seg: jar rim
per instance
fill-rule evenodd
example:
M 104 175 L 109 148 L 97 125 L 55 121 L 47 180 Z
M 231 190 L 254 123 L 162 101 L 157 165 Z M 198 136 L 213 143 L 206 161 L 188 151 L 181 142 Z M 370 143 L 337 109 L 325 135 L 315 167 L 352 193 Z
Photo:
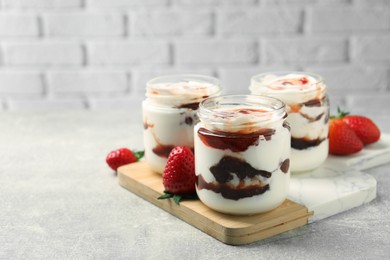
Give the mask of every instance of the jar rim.
M 196 74 L 173 74 L 171 75 L 167 75 L 156 77 L 146 82 L 147 89 L 146 90 L 146 96 L 148 97 L 152 96 L 154 97 L 158 95 L 153 94 L 154 86 L 161 84 L 177 83 L 194 81 L 203 84 L 205 84 L 215 87 L 215 91 L 209 94 L 214 95 L 220 92 L 221 88 L 221 84 L 219 79 L 211 76 Z M 184 97 L 172 95 L 160 94 L 157 96 L 160 98 L 171 98 L 174 96 L 180 99 Z
M 320 75 L 315 73 L 303 71 L 291 71 L 285 70 L 287 71 L 273 71 L 265 72 L 255 75 L 251 77 L 251 82 L 250 89 L 253 91 L 260 87 L 267 87 L 270 85 L 268 84 L 263 82 L 263 79 L 267 76 L 276 76 L 276 78 L 281 78 L 288 75 L 303 75 L 308 76 L 314 79 L 315 81 L 308 84 L 297 84 L 290 88 L 290 90 L 300 90 L 296 92 L 308 92 L 317 91 L 317 89 L 313 87 L 319 84 L 324 83 L 324 78 Z M 301 86 L 311 86 L 306 89 L 299 89 L 299 87 L 303 87 Z M 272 90 L 276 92 L 280 92 L 277 90 L 270 88 Z M 326 85 L 323 84 L 323 88 L 326 89 Z
M 185 81 L 189 79 L 194 80 L 198 80 L 203 81 L 206 83 L 210 83 L 214 85 L 220 85 L 220 81 L 218 78 L 206 75 L 198 74 L 172 74 L 170 75 L 166 75 L 155 77 L 147 81 L 146 85 L 149 86 L 158 83 L 165 83 L 170 80 L 177 82 Z
M 217 117 L 222 118 L 226 117 L 226 111 L 217 109 L 221 106 L 226 105 L 234 107 L 234 106 L 259 107 L 265 108 L 268 110 L 260 110 L 251 112 L 256 120 L 252 121 L 253 124 L 278 120 L 285 117 L 286 113 L 286 106 L 284 102 L 277 98 L 268 96 L 258 95 L 222 95 L 208 98 L 202 101 L 199 105 L 198 115 L 201 121 L 213 121 L 207 123 L 214 125 L 220 125 L 226 123 L 212 120 Z M 231 116 L 240 116 L 241 110 L 236 112 L 232 112 Z M 242 122 L 229 122 L 230 125 L 242 125 Z

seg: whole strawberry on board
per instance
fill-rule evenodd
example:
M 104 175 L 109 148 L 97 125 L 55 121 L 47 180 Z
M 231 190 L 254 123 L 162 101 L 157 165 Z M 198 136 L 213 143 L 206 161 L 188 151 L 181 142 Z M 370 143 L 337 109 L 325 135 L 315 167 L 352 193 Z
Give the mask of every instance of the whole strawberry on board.
M 112 151 L 108 154 L 106 158 L 106 162 L 110 168 L 114 170 L 115 172 L 121 166 L 132 163 L 136 162 L 143 157 L 144 153 L 143 151 L 131 151 L 130 149 L 126 148 L 119 148 L 119 149 Z
M 355 133 L 363 143 L 365 145 L 366 145 L 377 142 L 380 138 L 381 133 L 379 129 L 372 120 L 368 118 L 363 116 L 353 115 L 347 115 L 342 118 L 342 119 Z
M 371 119 L 360 115 L 349 115 L 349 113 L 341 111 L 338 107 L 338 117 L 330 117 L 329 128 L 329 153 L 336 155 L 348 155 L 356 153 L 362 150 L 364 146 L 378 141 L 380 137 L 380 130 Z
M 176 146 L 170 153 L 166 164 L 165 169 L 162 175 L 162 179 L 165 190 L 164 191 L 165 194 L 159 197 L 158 199 L 165 199 L 172 198 L 177 205 L 180 201 L 183 198 L 193 199 L 197 197 L 196 195 L 195 186 L 196 181 L 195 168 L 194 155 L 191 150 L 187 147 L 183 146 Z

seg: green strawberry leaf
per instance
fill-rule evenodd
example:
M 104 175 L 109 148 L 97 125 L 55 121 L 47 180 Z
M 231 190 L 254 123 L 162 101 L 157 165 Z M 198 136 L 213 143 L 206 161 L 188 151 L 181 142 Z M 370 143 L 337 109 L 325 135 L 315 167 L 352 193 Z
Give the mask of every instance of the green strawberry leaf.
M 338 118 L 343 118 L 345 116 L 349 115 L 349 112 L 345 111 L 343 111 L 338 105 L 337 110 L 338 114 Z
M 180 195 L 176 194 L 172 194 L 166 191 L 163 192 L 165 193 L 157 198 L 158 199 L 168 199 L 173 198 L 175 204 L 180 205 L 180 201 L 183 200 L 194 200 L 198 199 L 198 197 L 196 193 L 192 194 L 186 194 Z
M 175 195 L 166 192 L 164 191 L 165 194 L 162 195 L 157 198 L 158 199 L 168 199 L 173 197 Z
M 345 111 L 343 111 L 338 105 L 337 110 L 337 115 L 335 116 L 336 115 L 332 115 L 331 114 L 330 119 L 340 119 L 350 114 L 349 112 Z
M 133 151 L 133 152 L 136 157 L 138 162 L 142 157 L 143 159 L 144 153 L 144 151 L 142 150 L 140 151 Z
M 182 196 L 180 195 L 175 195 L 177 194 L 173 195 L 173 199 L 176 204 L 179 205 L 182 198 Z

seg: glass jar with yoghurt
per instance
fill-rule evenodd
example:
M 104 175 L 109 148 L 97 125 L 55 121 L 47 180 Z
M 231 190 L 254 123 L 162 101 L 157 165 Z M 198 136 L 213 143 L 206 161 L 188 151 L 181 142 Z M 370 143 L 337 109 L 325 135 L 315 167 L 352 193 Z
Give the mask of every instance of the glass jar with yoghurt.
M 284 122 L 287 115 L 285 105 L 281 100 L 270 97 L 251 95 L 228 95 L 209 98 L 201 102 L 198 113 L 200 121 L 194 128 L 195 150 L 195 170 L 197 177 L 196 189 L 199 199 L 207 206 L 217 211 L 229 214 L 240 215 L 254 214 L 269 211 L 279 206 L 286 198 L 288 193 L 290 177 L 289 161 L 290 157 L 290 130 L 288 124 Z
M 321 165 L 326 159 L 328 155 L 328 131 L 329 109 L 329 101 L 327 95 L 327 88 L 322 77 L 313 73 L 301 72 L 271 72 L 257 75 L 251 78 L 250 90 L 252 94 L 272 96 L 277 98 L 286 103 L 288 114 L 287 121 L 291 127 L 291 145 L 292 149 L 291 158 L 291 172 L 312 170 Z
M 154 172 L 163 173 L 168 156 L 171 150 L 176 146 L 186 146 L 193 149 L 194 145 L 193 126 L 198 122 L 197 111 L 200 102 L 206 98 L 219 95 L 221 91 L 220 81 L 212 77 L 200 75 L 174 75 L 155 78 L 147 82 L 146 97 L 142 104 L 143 109 L 144 139 L 145 159 Z

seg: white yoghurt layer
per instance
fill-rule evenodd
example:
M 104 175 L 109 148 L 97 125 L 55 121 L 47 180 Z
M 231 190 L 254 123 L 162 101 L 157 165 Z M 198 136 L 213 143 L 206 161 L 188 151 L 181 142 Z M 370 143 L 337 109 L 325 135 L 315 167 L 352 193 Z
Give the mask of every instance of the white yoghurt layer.
M 152 170 L 159 173 L 163 173 L 167 159 L 163 152 L 159 155 L 152 149 L 169 149 L 169 147 L 180 146 L 186 146 L 192 149 L 194 145 L 193 130 L 193 126 L 198 120 L 196 114 L 196 110 L 186 109 L 166 109 L 162 110 L 158 107 L 155 106 L 146 99 L 143 103 L 144 136 L 144 142 L 145 158 Z
M 254 94 L 258 94 L 272 96 L 278 98 L 286 103 L 288 114 L 286 121 L 290 124 L 291 128 L 292 143 L 291 166 L 291 172 L 312 170 L 322 164 L 326 159 L 328 155 L 328 127 L 329 107 L 326 96 L 326 86 L 322 81 L 310 75 L 293 73 L 281 76 L 269 74 L 256 79 L 256 76 L 252 78 L 250 90 Z M 294 139 L 303 139 L 307 141 L 322 140 L 318 145 L 313 145 L 306 148 L 299 148 L 295 147 Z M 319 102 L 315 105 L 313 101 Z
M 328 139 L 326 139 L 318 145 L 318 146 L 303 150 L 291 149 L 291 159 L 290 164 L 291 170 L 295 169 L 295 171 L 305 171 L 317 168 L 320 165 L 327 159 L 328 155 L 329 143 Z
M 326 86 L 321 82 L 317 79 L 310 75 L 302 74 L 291 73 L 282 76 L 274 75 L 273 74 L 265 75 L 260 79 L 252 78 L 251 83 L 250 90 L 252 94 L 264 95 L 277 97 L 287 104 L 291 104 L 302 103 L 313 99 L 317 97 L 326 90 Z
M 290 158 L 290 134 L 289 129 L 283 127 L 283 118 L 276 121 L 271 121 L 266 127 L 271 128 L 275 131 L 268 141 L 265 136 L 259 135 L 256 144 L 250 145 L 245 151 L 233 151 L 230 149 L 221 149 L 216 147 L 212 147 L 204 143 L 198 133 L 200 128 L 207 128 L 207 124 L 200 122 L 194 127 L 195 157 L 195 171 L 198 178 L 202 178 L 208 183 L 219 185 L 217 181 L 210 169 L 214 166 L 218 165 L 225 156 L 237 158 L 248 164 L 257 170 L 267 171 L 273 173 L 269 179 L 258 175 L 254 179 L 248 178 L 244 179 L 245 186 L 252 184 L 256 185 L 260 182 L 264 185 L 269 185 L 269 189 L 263 193 L 238 199 L 230 199 L 223 196 L 222 194 L 209 189 L 196 187 L 197 193 L 200 200 L 209 207 L 219 212 L 236 215 L 245 215 L 265 212 L 273 209 L 280 205 L 286 199 L 289 188 L 290 170 L 285 173 L 281 169 L 281 164 Z M 234 125 L 239 122 L 240 128 L 238 133 L 249 133 L 255 131 L 245 131 L 245 122 L 252 122 L 247 125 L 252 125 L 253 115 L 236 113 L 239 109 L 232 112 L 225 111 L 232 116 L 227 120 Z M 234 189 L 238 189 L 240 184 L 239 179 L 235 173 L 231 172 L 232 178 L 227 184 Z M 233 129 L 237 130 L 237 127 L 224 127 L 217 125 L 218 129 L 209 129 L 212 131 L 224 131 L 236 134 Z M 227 118 L 219 118 L 215 116 L 216 121 L 223 121 Z
M 279 121 L 280 117 L 274 113 L 273 114 L 270 108 L 264 108 L 241 106 L 233 106 L 235 107 L 230 109 L 222 108 L 214 109 L 214 113 L 208 119 L 208 121 L 213 122 L 209 124 L 205 123 L 207 128 L 212 128 L 217 131 L 230 132 L 250 133 L 259 129 L 259 125 L 261 124 L 262 128 L 275 127 L 275 121 Z
M 170 150 L 176 146 L 186 146 L 190 148 L 194 147 L 193 127 L 198 121 L 197 113 L 198 103 L 208 96 L 218 95 L 220 91 L 219 86 L 204 82 L 190 81 L 170 82 L 153 84 L 147 88 L 146 99 L 142 102 L 143 111 L 144 133 L 143 138 L 144 142 L 145 158 L 152 170 L 158 173 L 162 174 L 164 170 Z
M 210 83 L 194 81 L 188 80 L 189 81 L 174 82 L 170 82 L 158 83 L 154 84 L 147 89 L 146 96 L 150 98 L 152 102 L 157 101 L 161 105 L 166 105 L 174 107 L 179 107 L 188 104 L 201 102 L 205 98 L 219 93 L 219 86 Z M 158 100 L 153 99 L 158 97 Z

